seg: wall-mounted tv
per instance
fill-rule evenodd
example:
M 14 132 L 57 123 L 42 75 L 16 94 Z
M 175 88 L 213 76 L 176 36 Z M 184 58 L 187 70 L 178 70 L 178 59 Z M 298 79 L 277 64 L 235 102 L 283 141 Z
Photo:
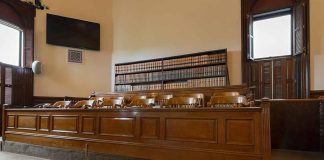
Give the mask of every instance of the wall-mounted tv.
M 100 50 L 100 24 L 81 20 L 54 15 L 50 14 L 47 14 L 47 35 L 46 40 L 48 45 L 49 44 L 76 48 L 94 50 Z

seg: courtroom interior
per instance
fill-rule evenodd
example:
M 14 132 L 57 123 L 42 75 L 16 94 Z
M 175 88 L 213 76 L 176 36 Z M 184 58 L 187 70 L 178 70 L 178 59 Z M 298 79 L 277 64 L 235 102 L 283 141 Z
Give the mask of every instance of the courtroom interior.
M 0 0 L 0 159 L 7 160 L 17 159 L 64 160 L 256 160 L 324 160 L 324 62 L 324 0 L 135 0 Z

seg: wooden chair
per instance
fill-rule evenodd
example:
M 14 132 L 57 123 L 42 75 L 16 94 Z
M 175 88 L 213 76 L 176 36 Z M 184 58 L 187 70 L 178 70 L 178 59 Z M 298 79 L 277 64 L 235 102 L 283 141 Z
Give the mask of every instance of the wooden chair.
M 240 93 L 238 92 L 217 92 L 213 93 L 213 96 L 240 96 Z
M 134 95 L 136 96 L 132 96 L 131 99 L 131 100 L 140 99 L 146 99 L 148 97 L 145 95 Z
M 88 100 L 94 100 L 95 102 L 95 106 L 100 106 L 103 101 L 104 101 L 104 97 L 92 97 Z
M 147 95 L 146 93 L 146 98 L 155 98 L 160 95 L 157 93 L 148 93 Z
M 126 105 L 125 104 L 125 97 L 123 96 L 118 96 L 120 95 L 116 96 L 106 96 L 102 97 L 105 99 L 103 101 L 111 99 L 114 100 L 121 100 L 122 102 L 122 106 Z
M 172 97 L 173 99 L 173 95 L 158 95 L 155 97 L 156 105 L 161 107 L 166 106 L 167 106 L 168 102 Z
M 147 99 L 134 99 L 130 104 L 130 106 L 142 107 L 147 108 L 152 108 L 155 104 L 155 100 L 154 98 L 151 98 Z
M 213 96 L 208 104 L 210 107 L 215 108 L 228 108 L 243 107 L 249 105 L 249 104 L 245 96 Z
M 65 108 L 71 105 L 71 101 L 57 101 L 59 102 L 55 102 L 52 106 L 55 108 Z
M 94 107 L 95 103 L 95 101 L 93 100 L 83 100 L 78 102 L 73 106 L 70 108 L 82 108 L 87 109 L 85 108 L 90 108 Z
M 100 108 L 112 108 L 116 109 L 114 108 L 119 108 L 123 106 L 123 100 L 119 99 L 106 99 L 97 107 Z
M 194 108 L 198 107 L 197 100 L 197 98 L 191 97 L 175 97 L 170 99 L 169 99 L 167 107 L 170 108 Z
M 173 96 L 176 97 L 189 97 L 196 98 L 197 107 L 204 107 L 205 105 L 205 98 L 204 94 L 200 93 L 196 93 L 192 94 L 180 94 Z

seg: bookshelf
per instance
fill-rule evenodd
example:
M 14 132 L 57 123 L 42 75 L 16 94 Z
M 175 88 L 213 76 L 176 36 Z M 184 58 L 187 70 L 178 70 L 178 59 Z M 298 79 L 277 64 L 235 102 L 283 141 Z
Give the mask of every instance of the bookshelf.
M 145 91 L 148 90 L 164 90 L 186 88 L 216 87 L 221 87 L 230 85 L 229 81 L 227 61 L 227 49 L 218 50 L 182 55 L 148 60 L 124 63 L 115 64 L 115 92 Z

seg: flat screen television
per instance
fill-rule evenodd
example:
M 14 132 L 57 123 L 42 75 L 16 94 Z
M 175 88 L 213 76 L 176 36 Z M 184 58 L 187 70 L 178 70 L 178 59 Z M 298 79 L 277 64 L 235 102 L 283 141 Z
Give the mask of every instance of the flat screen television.
M 48 45 L 49 44 L 63 46 L 82 49 L 95 50 L 100 50 L 100 24 L 76 19 L 59 16 L 50 14 L 47 14 L 47 35 L 46 40 Z

